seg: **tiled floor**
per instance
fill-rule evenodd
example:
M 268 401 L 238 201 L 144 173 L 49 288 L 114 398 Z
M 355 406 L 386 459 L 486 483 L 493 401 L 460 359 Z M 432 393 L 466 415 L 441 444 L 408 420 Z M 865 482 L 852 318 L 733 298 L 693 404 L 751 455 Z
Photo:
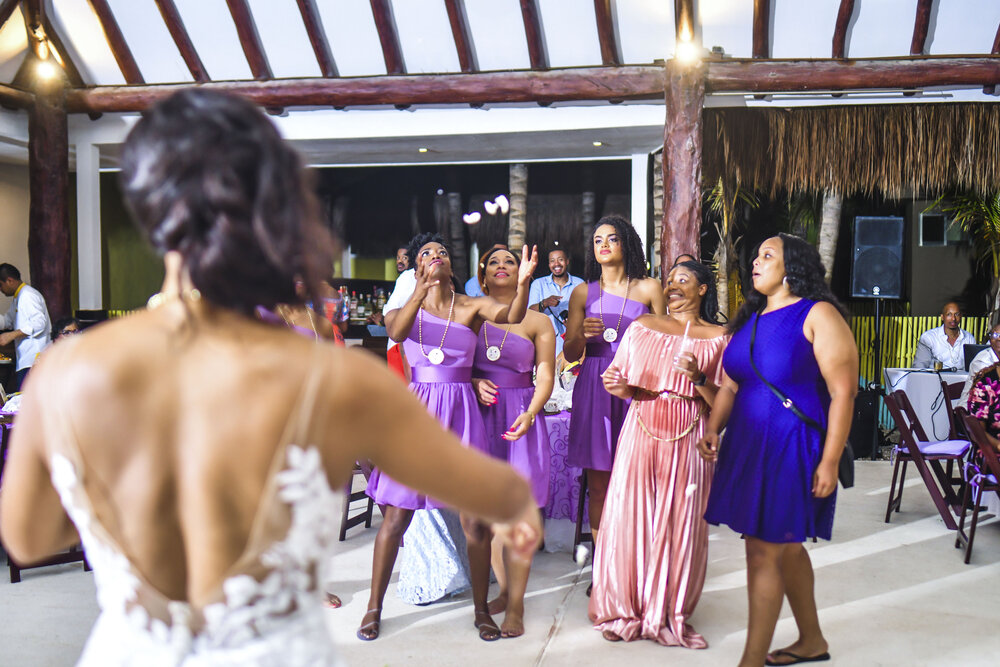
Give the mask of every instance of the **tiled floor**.
M 964 565 L 951 533 L 940 520 L 919 480 L 908 479 L 902 511 L 888 524 L 882 523 L 890 471 L 888 462 L 858 462 L 856 488 L 840 494 L 833 542 L 809 545 L 817 576 L 817 599 L 835 665 L 994 665 L 1000 660 L 1000 523 L 991 519 L 980 527 L 971 565 Z M 421 608 L 399 602 L 392 587 L 386 599 L 381 639 L 363 644 L 353 635 L 367 605 L 372 545 L 376 529 L 355 528 L 334 558 L 335 587 L 345 607 L 327 612 L 330 628 L 347 663 L 354 665 L 473 665 L 477 667 L 527 665 L 606 665 L 610 664 L 735 665 L 744 639 L 746 616 L 745 574 L 741 540 L 727 528 L 713 528 L 706 588 L 691 623 L 709 640 L 710 648 L 704 651 L 660 647 L 650 641 L 609 644 L 587 624 L 585 591 L 590 566 L 581 571 L 566 553 L 538 554 L 529 588 L 526 636 L 487 644 L 479 640 L 473 626 L 469 595 Z M 78 654 L 96 615 L 92 574 L 72 565 L 26 572 L 21 584 L 10 585 L 0 576 L 0 665 L 70 665 Z M 794 640 L 794 624 L 786 606 L 774 639 L 776 648 Z

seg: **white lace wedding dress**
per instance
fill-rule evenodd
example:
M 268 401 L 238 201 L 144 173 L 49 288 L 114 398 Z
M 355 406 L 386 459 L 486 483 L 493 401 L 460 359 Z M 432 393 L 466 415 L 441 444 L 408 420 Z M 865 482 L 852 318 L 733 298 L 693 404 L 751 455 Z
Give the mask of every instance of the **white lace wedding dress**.
M 170 600 L 153 588 L 131 564 L 109 532 L 97 520 L 81 480 L 84 468 L 74 447 L 51 453 L 51 477 L 65 508 L 77 528 L 94 571 L 100 614 L 80 659 L 79 665 L 208 666 L 235 665 L 339 665 L 324 619 L 319 582 L 323 581 L 320 568 L 329 561 L 329 552 L 336 539 L 340 494 L 331 490 L 317 449 L 286 445 L 277 454 L 245 553 L 232 567 L 210 602 L 199 609 L 183 601 Z

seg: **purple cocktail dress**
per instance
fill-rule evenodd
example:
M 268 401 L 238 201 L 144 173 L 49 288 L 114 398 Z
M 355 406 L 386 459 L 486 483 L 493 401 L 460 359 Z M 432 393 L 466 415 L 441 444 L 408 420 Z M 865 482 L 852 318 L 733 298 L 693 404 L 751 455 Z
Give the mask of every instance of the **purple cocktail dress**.
M 605 390 L 601 377 L 613 358 L 628 326 L 641 315 L 649 312 L 648 307 L 637 301 L 603 293 L 603 305 L 599 307 L 600 287 L 598 282 L 588 283 L 585 317 L 599 317 L 603 307 L 603 320 L 606 327 L 615 328 L 621 312 L 621 321 L 617 328 L 618 339 L 610 343 L 599 337 L 587 339 L 586 354 L 580 373 L 574 386 L 567 461 L 570 466 L 603 471 L 611 471 L 618 439 L 630 402 L 614 397 Z
M 823 434 L 809 426 L 783 405 L 756 374 L 750 364 L 749 345 L 754 323 L 759 319 L 753 358 L 761 374 L 796 404 L 803 413 L 826 427 L 830 397 L 810 343 L 803 334 L 803 324 L 815 301 L 801 299 L 795 303 L 760 316 L 755 314 L 733 337 L 723 356 L 724 371 L 739 386 L 721 445 L 705 517 L 709 523 L 727 525 L 737 532 L 773 543 L 801 542 L 810 537 L 831 538 L 836 492 L 825 498 L 815 498 L 812 493 L 813 477 L 822 456 L 824 445 Z
M 543 508 L 548 501 L 550 452 L 548 436 L 543 415 L 539 414 L 534 423 L 523 436 L 514 441 L 505 440 L 502 436 L 514 423 L 518 416 L 530 407 L 534 392 L 532 374 L 535 358 L 535 348 L 532 342 L 511 332 L 504 338 L 506 327 L 499 327 L 487 322 L 481 329 L 475 355 L 473 377 L 490 380 L 499 387 L 496 404 L 489 406 L 480 405 L 487 439 L 491 454 L 506 461 L 530 482 L 536 503 Z M 500 358 L 494 362 L 486 357 L 487 338 L 491 345 L 499 346 L 503 342 Z
M 430 413 L 462 440 L 464 444 L 488 454 L 482 419 L 474 392 L 470 383 L 473 357 L 477 336 L 470 328 L 455 322 L 451 323 L 442 346 L 445 358 L 442 364 L 435 366 L 424 356 L 440 345 L 447 321 L 423 311 L 423 353 L 418 340 L 418 324 L 415 322 L 403 344 L 406 357 L 411 366 L 410 390 L 425 403 Z M 411 510 L 441 508 L 443 504 L 398 483 L 376 469 L 368 483 L 368 494 L 378 503 Z

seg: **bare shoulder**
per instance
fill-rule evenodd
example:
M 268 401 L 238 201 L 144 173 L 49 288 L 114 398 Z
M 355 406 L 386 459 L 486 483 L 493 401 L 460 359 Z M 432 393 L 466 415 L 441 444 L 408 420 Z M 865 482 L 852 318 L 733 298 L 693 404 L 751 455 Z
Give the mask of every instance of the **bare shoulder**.
M 820 301 L 813 305 L 808 314 L 805 321 L 807 325 L 818 326 L 842 326 L 846 328 L 847 324 L 841 312 L 831 303 L 824 301 Z
M 534 334 L 550 333 L 554 334 L 554 328 L 548 316 L 536 311 L 528 310 L 522 323 Z
M 584 303 L 586 300 L 588 289 L 588 282 L 583 282 L 575 286 L 571 294 L 571 303 Z

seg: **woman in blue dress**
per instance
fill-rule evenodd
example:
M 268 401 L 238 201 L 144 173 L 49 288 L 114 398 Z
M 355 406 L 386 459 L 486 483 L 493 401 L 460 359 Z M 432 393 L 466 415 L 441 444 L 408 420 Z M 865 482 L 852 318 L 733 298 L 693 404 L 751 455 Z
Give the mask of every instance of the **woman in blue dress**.
M 819 626 L 811 561 L 802 543 L 809 537 L 831 538 L 839 460 L 850 430 L 858 373 L 858 352 L 843 311 L 824 280 L 824 270 L 816 249 L 797 237 L 781 234 L 761 243 L 752 266 L 752 287 L 743 306 L 728 327 L 734 335 L 722 359 L 726 377 L 716 399 L 705 433 L 698 445 L 704 458 L 718 461 L 705 516 L 711 524 L 726 524 L 744 536 L 748 571 L 749 624 L 741 666 L 781 665 L 829 659 L 828 645 Z M 800 634 L 797 640 L 785 648 L 767 653 L 784 598 L 788 598 Z M 811 427 L 782 404 L 761 376 L 792 400 L 802 413 L 819 423 L 824 431 Z

